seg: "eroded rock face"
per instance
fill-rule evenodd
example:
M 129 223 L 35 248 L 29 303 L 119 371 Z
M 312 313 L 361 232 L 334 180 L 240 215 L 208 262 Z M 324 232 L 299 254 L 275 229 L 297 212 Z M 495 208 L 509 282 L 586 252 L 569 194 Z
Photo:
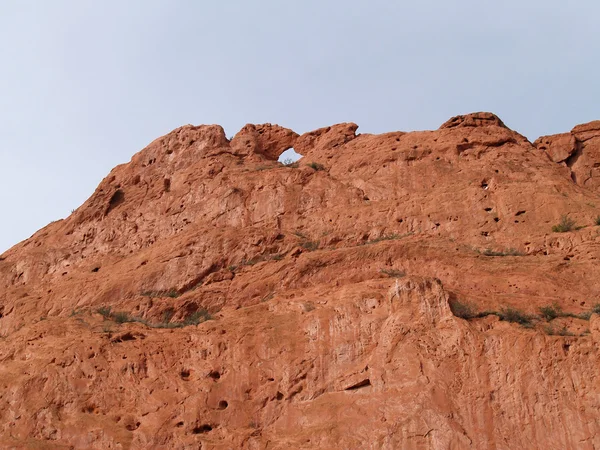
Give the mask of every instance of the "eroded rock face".
M 299 135 L 291 130 L 275 125 L 268 124 L 258 125 L 247 124 L 240 132 L 236 134 L 231 143 L 232 148 L 235 150 L 236 154 L 242 155 L 259 154 L 270 160 L 276 161 L 283 152 L 288 149 L 293 147 L 298 136 Z
M 572 178 L 576 183 L 597 192 L 600 190 L 600 121 L 594 121 L 589 123 L 576 126 L 570 133 L 541 137 L 534 142 L 534 146 L 548 155 L 552 161 L 564 164 L 569 170 Z
M 471 448 L 592 449 L 599 446 L 598 314 L 590 314 L 599 295 L 600 236 L 595 222 L 600 204 L 591 165 L 600 122 L 575 127 L 571 133 L 539 139 L 533 145 L 491 113 L 476 113 L 451 119 L 437 131 L 357 134 L 357 124 L 339 124 L 302 135 L 276 125 L 246 125 L 230 142 L 220 126 L 184 126 L 157 140 L 108 175 L 89 199 L 67 219 L 50 224 L 0 257 L 0 446 L 8 448 L 91 448 L 274 449 L 293 448 L 430 449 Z M 285 166 L 275 161 L 290 146 L 304 156 L 297 165 Z M 571 232 L 553 233 L 551 229 L 565 213 L 576 222 Z M 507 321 L 511 307 L 526 327 Z M 539 314 L 542 306 L 555 308 L 556 316 Z M 586 183 L 578 176 L 586 169 L 593 175 Z
M 441 125 L 440 129 L 462 127 L 477 127 L 496 126 L 505 128 L 504 123 L 495 114 L 487 112 L 479 112 L 465 115 L 461 115 L 453 117 L 443 124 Z

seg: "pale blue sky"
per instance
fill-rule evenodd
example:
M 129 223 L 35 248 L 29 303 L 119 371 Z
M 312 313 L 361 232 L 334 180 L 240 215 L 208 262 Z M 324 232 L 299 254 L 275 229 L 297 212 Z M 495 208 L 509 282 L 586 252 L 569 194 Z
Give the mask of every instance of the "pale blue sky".
M 194 1 L 176 0 L 3 0 L 0 4 L 0 168 L 0 253 L 53 220 L 66 216 L 92 193 L 99 182 L 115 165 L 124 162 L 153 139 L 183 124 L 220 123 L 230 136 L 247 123 L 277 122 L 300 133 L 342 121 L 355 121 L 363 132 L 434 129 L 453 115 L 482 110 L 495 112 L 510 126 L 534 140 L 538 135 L 567 131 L 576 124 L 599 118 L 600 1 L 588 0 L 573 2 L 549 0 L 460 1 L 306 0 L 301 1 L 263 0 Z

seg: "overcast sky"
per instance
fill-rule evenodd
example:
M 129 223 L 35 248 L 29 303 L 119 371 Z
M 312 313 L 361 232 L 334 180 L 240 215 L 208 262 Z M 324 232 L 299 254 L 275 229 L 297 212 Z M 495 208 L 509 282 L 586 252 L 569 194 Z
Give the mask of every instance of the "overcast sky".
M 356 121 L 360 132 L 375 133 L 396 130 L 434 129 L 453 115 L 483 110 L 497 113 L 507 125 L 533 140 L 540 135 L 567 131 L 577 124 L 600 118 L 600 4 L 597 0 L 561 1 L 548 0 L 458 1 L 309 0 L 295 1 L 273 0 L 118 0 L 1 0 L 0 5 L 0 151 L 0 253 L 53 220 L 65 217 L 86 199 L 112 167 L 125 161 L 155 138 L 183 124 L 221 124 L 230 136 L 247 123 L 275 122 L 301 133 L 342 121 Z

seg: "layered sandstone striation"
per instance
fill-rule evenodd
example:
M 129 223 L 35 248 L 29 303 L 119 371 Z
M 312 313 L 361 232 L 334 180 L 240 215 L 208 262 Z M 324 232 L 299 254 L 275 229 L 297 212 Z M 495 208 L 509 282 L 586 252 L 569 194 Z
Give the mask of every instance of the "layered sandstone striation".
M 599 376 L 600 308 L 600 226 L 600 121 L 578 126 L 569 133 L 539 138 L 533 144 L 488 112 L 451 118 L 436 131 L 359 134 L 356 123 L 339 124 L 301 135 L 277 125 L 247 125 L 229 141 L 220 126 L 184 126 L 157 140 L 106 176 L 92 196 L 69 217 L 51 224 L 0 256 L 0 448 L 79 449 L 287 449 L 592 449 L 600 447 L 600 381 Z M 283 151 L 292 147 L 304 157 L 288 167 L 276 161 Z M 567 232 L 552 232 L 563 216 L 574 223 Z

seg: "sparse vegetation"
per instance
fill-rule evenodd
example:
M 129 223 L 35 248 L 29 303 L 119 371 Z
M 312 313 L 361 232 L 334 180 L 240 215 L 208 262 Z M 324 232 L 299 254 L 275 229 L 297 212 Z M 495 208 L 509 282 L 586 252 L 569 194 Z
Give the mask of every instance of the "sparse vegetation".
M 101 307 L 99 308 L 98 308 L 97 312 L 102 315 L 105 319 L 110 318 L 111 314 L 111 308 L 109 307 Z
M 471 304 L 454 299 L 449 302 L 450 309 L 455 316 L 465 319 L 472 319 L 477 317 L 477 313 L 475 309 Z
M 121 311 L 117 311 L 119 312 L 111 313 L 111 319 L 120 324 L 124 323 L 133 322 L 135 321 L 133 317 L 131 317 L 127 312 Z
M 405 272 L 395 269 L 382 269 L 380 272 L 392 278 L 401 278 L 405 276 Z
M 573 230 L 575 228 L 575 224 L 576 224 L 574 220 L 568 217 L 568 215 L 562 215 L 561 218 L 560 222 L 556 225 L 552 227 L 552 231 L 558 233 L 568 232 Z
M 556 328 L 552 325 L 548 325 L 544 327 L 544 332 L 549 335 L 570 336 L 574 336 L 574 334 L 568 330 L 568 328 L 564 324 L 562 328 L 558 329 Z
M 389 240 L 397 240 L 414 234 L 411 232 L 408 233 L 400 234 L 395 234 L 397 233 L 387 235 L 383 235 L 379 237 L 365 242 L 364 244 L 373 244 Z
M 521 252 L 516 249 L 512 248 L 511 248 L 504 250 L 496 251 L 488 248 L 481 252 L 479 252 L 485 256 L 497 257 L 508 256 L 524 256 L 524 253 Z
M 298 162 L 291 159 L 292 158 L 288 158 L 284 160 L 283 159 L 282 163 L 284 166 L 292 168 L 297 168 L 299 167 L 299 163 Z
M 145 291 L 140 293 L 142 294 L 140 295 L 154 298 L 155 297 L 163 297 L 176 298 L 180 296 L 181 295 L 177 290 L 173 288 L 165 291 Z
M 532 316 L 526 314 L 521 311 L 511 307 L 504 307 L 497 314 L 500 320 L 509 322 L 513 323 L 517 323 L 525 327 L 532 327 Z
M 279 261 L 284 258 L 284 254 L 272 254 L 268 255 L 258 255 L 251 258 L 247 260 L 242 260 L 239 265 L 246 266 L 252 266 L 260 262 L 269 261 Z M 229 271 L 234 272 L 237 266 L 229 266 Z
M 600 215 L 596 217 L 594 222 L 596 226 L 600 226 Z
M 554 305 L 541 307 L 539 308 L 540 314 L 542 318 L 549 322 L 563 315 L 562 308 L 556 304 L 552 304 Z
M 181 328 L 192 325 L 197 325 L 202 322 L 214 319 L 207 309 L 201 308 L 191 314 L 181 322 L 170 322 L 175 313 L 175 311 L 171 308 L 167 309 L 163 314 L 162 322 L 156 323 L 151 323 L 144 319 L 139 317 L 135 317 L 124 311 L 112 312 L 110 307 L 101 307 L 96 311 L 103 316 L 105 320 L 111 320 L 119 324 L 137 322 L 152 328 Z
M 600 304 L 597 303 L 592 307 L 590 311 L 584 312 L 576 316 L 577 317 L 581 319 L 588 320 L 591 318 L 592 314 L 600 314 Z
M 310 162 L 312 163 L 306 164 L 314 170 L 317 171 L 325 170 L 325 167 L 321 164 L 314 162 Z

